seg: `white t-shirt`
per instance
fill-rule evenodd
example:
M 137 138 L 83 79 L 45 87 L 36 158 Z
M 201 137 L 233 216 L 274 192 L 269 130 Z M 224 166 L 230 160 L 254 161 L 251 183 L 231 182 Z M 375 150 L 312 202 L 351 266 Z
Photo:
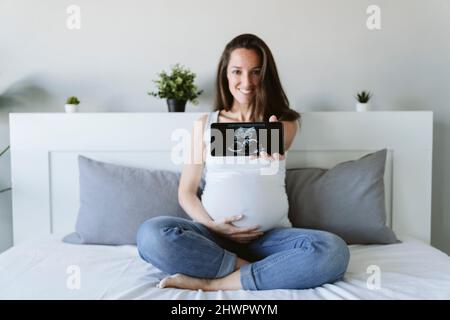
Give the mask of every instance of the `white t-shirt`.
M 202 204 L 212 219 L 216 221 L 220 221 L 229 216 L 242 214 L 244 218 L 233 223 L 237 226 L 244 227 L 259 225 L 263 232 L 278 227 L 292 227 L 288 217 L 288 200 L 285 187 L 285 160 L 270 162 L 260 158 L 251 160 L 248 156 L 226 157 L 212 157 L 210 150 L 210 124 L 218 121 L 219 110 L 210 113 L 206 122 L 204 133 L 204 140 L 207 152 L 204 171 L 205 185 L 202 196 Z

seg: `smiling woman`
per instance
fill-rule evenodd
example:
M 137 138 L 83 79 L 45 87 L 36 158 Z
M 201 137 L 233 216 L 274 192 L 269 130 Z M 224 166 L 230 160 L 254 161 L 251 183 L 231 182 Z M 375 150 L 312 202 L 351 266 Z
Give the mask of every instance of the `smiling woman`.
M 209 290 L 233 290 L 300 289 L 309 288 L 336 281 L 344 275 L 349 259 L 349 251 L 344 241 L 336 235 L 322 231 L 293 228 L 288 216 L 289 206 L 285 186 L 286 165 L 284 155 L 274 153 L 270 156 L 261 154 L 265 161 L 251 159 L 242 166 L 240 164 L 216 162 L 209 152 L 212 122 L 276 122 L 282 119 L 285 129 L 285 154 L 297 132 L 299 114 L 291 108 L 281 85 L 274 60 L 269 48 L 260 38 L 251 34 L 243 34 L 230 41 L 226 46 L 219 63 L 216 83 L 217 89 L 215 110 L 201 119 L 205 133 L 193 138 L 192 142 L 194 159 L 203 159 L 201 164 L 191 161 L 183 167 L 178 193 L 180 205 L 194 221 L 166 216 L 149 219 L 140 227 L 137 237 L 138 251 L 143 259 L 172 275 L 161 280 L 159 288 L 172 287 Z M 201 201 L 196 193 L 204 168 L 206 172 L 204 188 Z

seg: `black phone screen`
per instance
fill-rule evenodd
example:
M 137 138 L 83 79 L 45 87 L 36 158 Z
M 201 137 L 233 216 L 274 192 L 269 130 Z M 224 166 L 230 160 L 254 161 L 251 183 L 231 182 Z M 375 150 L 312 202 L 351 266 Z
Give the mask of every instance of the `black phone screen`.
M 247 156 L 254 155 L 259 156 L 260 152 L 264 151 L 270 154 L 277 153 L 284 154 L 284 143 L 283 124 L 280 122 L 252 122 L 230 123 L 221 122 L 211 124 L 211 156 Z

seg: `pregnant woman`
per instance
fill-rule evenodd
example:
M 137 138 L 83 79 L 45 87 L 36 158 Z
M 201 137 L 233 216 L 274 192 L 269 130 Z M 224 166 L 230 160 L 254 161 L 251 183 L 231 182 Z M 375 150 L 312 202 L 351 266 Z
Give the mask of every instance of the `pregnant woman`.
M 289 108 L 288 100 L 282 88 L 272 54 L 267 45 L 255 35 L 243 34 L 228 43 L 220 59 L 217 75 L 217 90 L 215 111 L 201 117 L 203 133 L 192 135 L 192 160 L 183 167 L 178 193 L 180 205 L 193 220 L 164 216 L 150 219 L 143 223 L 138 232 L 137 239 L 138 252 L 143 259 L 170 275 L 158 283 L 159 288 L 172 287 L 189 289 L 216 290 L 236 290 L 301 289 L 310 288 L 337 281 L 343 277 L 349 263 L 349 251 L 345 242 L 336 235 L 324 231 L 293 228 L 288 218 L 288 202 L 285 186 L 285 155 L 261 153 L 260 157 L 242 156 L 248 160 L 241 163 L 230 163 L 222 161 L 224 157 L 212 157 L 210 153 L 210 123 L 217 122 L 281 121 L 284 129 L 285 152 L 289 149 L 297 132 L 299 113 Z M 204 171 L 206 184 L 200 201 L 197 195 L 197 190 Z M 262 170 L 276 164 L 272 174 L 262 174 Z

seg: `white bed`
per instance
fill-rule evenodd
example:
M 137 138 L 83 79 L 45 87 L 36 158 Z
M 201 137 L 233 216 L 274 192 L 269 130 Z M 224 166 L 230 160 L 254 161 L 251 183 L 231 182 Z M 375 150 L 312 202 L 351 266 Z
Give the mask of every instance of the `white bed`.
M 208 292 L 176 289 L 157 289 L 156 285 L 164 274 L 154 267 L 144 262 L 138 255 L 135 246 L 122 246 L 72 245 L 61 242 L 60 235 L 52 235 L 41 240 L 21 244 L 0 255 L 0 299 L 170 299 L 299 299 L 303 300 L 310 299 L 450 299 L 450 261 L 447 255 L 418 240 L 406 239 L 400 244 L 363 246 L 359 245 L 350 246 L 351 254 L 350 265 L 343 281 L 307 290 L 233 291 Z M 79 289 L 70 289 L 66 282 L 70 279 L 72 265 L 79 266 L 80 284 Z M 373 280 L 372 265 L 378 266 L 381 272 L 379 286 Z
M 404 243 L 389 245 L 351 246 L 351 259 L 348 271 L 343 281 L 308 290 L 279 290 L 255 292 L 237 291 L 204 292 L 173 289 L 159 289 L 154 286 L 164 274 L 140 259 L 134 246 L 107 246 L 71 245 L 60 242 L 61 237 L 74 230 L 78 207 L 78 179 L 77 156 L 81 154 L 102 161 L 146 168 L 181 170 L 182 163 L 172 160 L 180 151 L 179 145 L 186 137 L 199 113 L 170 114 L 166 113 L 48 114 L 10 114 L 13 197 L 14 247 L 0 255 L 0 298 L 7 299 L 246 299 L 394 299 L 427 298 L 450 299 L 450 257 L 430 246 L 431 230 L 431 178 L 433 117 L 431 112 L 324 112 L 302 114 L 302 127 L 287 156 L 287 168 L 304 167 L 330 167 L 340 162 L 357 158 L 370 152 L 387 148 L 388 156 L 385 177 L 387 222 Z M 80 289 L 69 289 L 67 282 L 72 276 L 70 266 L 80 267 Z

